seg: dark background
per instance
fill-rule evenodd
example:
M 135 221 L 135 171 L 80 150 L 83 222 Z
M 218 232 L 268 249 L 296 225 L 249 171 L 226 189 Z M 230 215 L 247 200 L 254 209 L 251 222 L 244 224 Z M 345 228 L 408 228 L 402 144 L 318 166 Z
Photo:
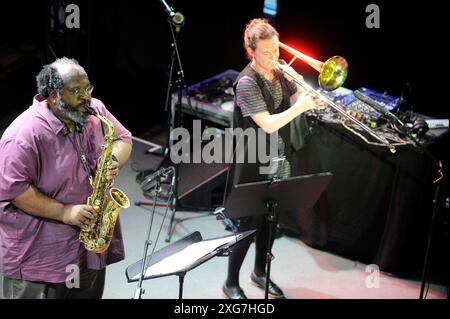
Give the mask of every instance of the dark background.
M 164 106 L 171 53 L 171 38 L 166 13 L 160 1 L 56 1 L 63 4 L 76 3 L 80 7 L 81 29 L 68 29 L 63 26 L 59 32 L 48 33 L 49 7 L 54 1 L 19 1 L 9 2 L 2 10 L 0 53 L 0 92 L 2 96 L 2 126 L 6 125 L 14 115 L 30 105 L 35 89 L 35 77 L 42 64 L 53 60 L 47 44 L 51 44 L 56 55 L 76 58 L 87 70 L 91 81 L 95 86 L 94 96 L 102 99 L 113 113 L 136 135 L 148 130 L 156 123 L 165 119 Z M 381 15 L 381 29 L 369 29 L 365 27 L 366 6 L 373 1 L 362 1 L 349 3 L 326 1 L 282 1 L 278 1 L 278 15 L 275 22 L 282 41 L 322 61 L 334 55 L 343 55 L 349 63 L 349 74 L 345 86 L 353 90 L 363 86 L 398 96 L 403 93 L 409 103 L 406 107 L 427 115 L 439 118 L 448 118 L 448 105 L 446 93 L 448 86 L 448 38 L 445 33 L 444 11 L 437 2 L 418 3 L 377 1 Z M 178 41 L 187 84 L 191 85 L 229 69 L 241 70 L 247 63 L 242 45 L 242 35 L 246 22 L 252 18 L 262 16 L 263 1 L 189 1 L 173 0 L 168 2 L 175 10 L 183 13 L 187 19 L 185 25 L 181 30 Z M 316 82 L 317 73 L 303 62 L 296 62 L 293 66 L 309 80 Z

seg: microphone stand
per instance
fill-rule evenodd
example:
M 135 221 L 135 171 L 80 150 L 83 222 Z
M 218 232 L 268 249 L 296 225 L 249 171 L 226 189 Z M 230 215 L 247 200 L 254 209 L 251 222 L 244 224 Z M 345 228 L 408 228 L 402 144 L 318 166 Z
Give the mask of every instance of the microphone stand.
M 135 290 L 134 299 L 141 299 L 142 295 L 146 292 L 142 287 L 142 283 L 144 279 L 145 275 L 147 260 L 150 265 L 154 251 L 160 235 L 161 230 L 166 218 L 169 205 L 167 205 L 158 233 L 155 244 L 151 253 L 148 259 L 147 258 L 148 248 L 152 243 L 150 239 L 153 222 L 155 213 L 156 203 L 159 195 L 162 191 L 161 182 L 161 176 L 163 173 L 155 175 L 155 179 L 156 183 L 155 188 L 155 192 L 153 206 L 150 220 L 146 239 L 144 245 L 144 249 L 139 277 L 138 284 Z M 173 188 L 175 184 L 175 171 L 173 167 L 170 167 L 163 171 L 166 173 L 171 170 L 172 174 L 172 179 L 171 184 L 168 195 L 168 203 L 170 203 L 173 192 Z
M 154 200 L 151 217 L 146 239 L 144 245 L 144 249 L 142 263 L 137 287 L 134 295 L 134 299 L 141 299 L 142 294 L 145 292 L 142 288 L 142 283 L 144 276 L 148 250 L 149 247 L 152 243 L 150 239 L 151 231 L 155 212 L 156 204 L 159 195 L 162 190 L 161 185 L 161 180 L 160 176 L 156 176 L 156 183 Z
M 182 65 L 177 42 L 177 38 L 181 30 L 181 28 L 184 24 L 184 17 L 180 12 L 175 13 L 172 7 L 169 6 L 164 0 L 160 0 L 164 6 L 166 12 L 169 16 L 167 20 L 171 34 L 172 40 L 172 50 L 171 61 L 169 71 L 168 85 L 167 87 L 164 111 L 168 113 L 168 117 L 169 133 L 167 137 L 167 146 L 163 153 L 164 157 L 170 156 L 170 152 L 172 148 L 172 144 L 170 138 L 170 131 L 178 125 L 180 124 L 180 118 L 176 113 L 177 106 L 181 109 L 182 105 L 181 94 L 179 94 L 177 104 L 169 109 L 169 104 L 171 104 L 171 96 L 173 85 L 173 76 L 175 68 L 175 61 L 177 61 L 178 67 L 178 78 L 175 82 L 178 87 L 178 91 L 182 92 L 185 88 L 189 107 L 191 107 L 191 104 L 187 90 L 187 86 L 185 80 L 184 71 Z M 161 164 L 165 161 L 163 160 Z
M 167 136 L 167 145 L 162 154 L 163 158 L 157 168 L 157 171 L 166 160 L 170 160 L 170 156 L 173 145 L 171 138 L 170 138 L 172 130 L 181 125 L 181 119 L 182 97 L 183 90 L 186 90 L 186 95 L 189 108 L 192 109 L 190 98 L 188 92 L 178 46 L 177 41 L 178 36 L 184 23 L 184 17 L 180 12 L 175 13 L 172 7 L 171 7 L 163 0 L 159 1 L 164 5 L 166 13 L 169 15 L 168 20 L 169 28 L 171 32 L 172 40 L 172 51 L 168 83 L 166 94 L 165 106 L 164 108 L 168 115 L 168 122 L 169 128 Z M 168 230 L 168 233 L 165 241 L 169 242 L 171 237 L 172 227 L 176 210 L 178 197 L 178 163 L 172 163 L 174 168 L 174 180 L 173 191 L 174 197 L 172 202 L 170 201 L 167 202 L 167 207 L 171 207 L 172 213 Z M 178 78 L 175 82 L 178 88 L 177 103 L 171 103 L 171 96 L 173 84 L 173 76 L 175 68 L 175 62 L 177 62 L 178 70 L 177 72 Z M 139 205 L 148 205 L 148 203 L 138 202 Z M 169 104 L 171 104 L 170 110 L 169 108 Z
M 438 213 L 440 198 L 440 185 L 443 178 L 444 177 L 442 161 L 438 160 L 438 166 L 437 179 L 433 181 L 433 184 L 436 184 L 435 194 L 433 200 L 433 210 L 432 215 L 429 226 L 427 244 L 426 248 L 424 264 L 422 272 L 421 287 L 419 299 L 424 299 L 424 293 L 426 280 L 428 269 L 428 265 L 429 257 L 431 249 L 431 244 L 433 236 L 436 217 Z
M 169 115 L 169 131 L 167 137 L 167 147 L 165 151 L 165 156 L 170 158 L 170 154 L 172 150 L 173 144 L 170 137 L 172 130 L 182 125 L 181 111 L 182 107 L 182 94 L 185 90 L 189 109 L 192 109 L 191 103 L 186 84 L 184 71 L 180 57 L 180 53 L 177 41 L 177 37 L 184 23 L 184 16 L 180 13 L 175 13 L 173 9 L 163 0 L 160 1 L 164 4 L 166 12 L 169 13 L 168 22 L 173 42 L 172 43 L 173 50 L 169 74 L 169 78 L 165 104 L 165 110 L 169 112 L 169 106 L 172 89 L 172 79 L 176 60 L 178 68 L 177 73 L 178 77 L 176 81 L 178 93 L 177 96 L 177 102 L 171 104 Z M 172 213 L 167 235 L 165 241 L 170 243 L 172 231 L 172 228 L 177 207 L 178 193 L 178 177 L 179 171 L 178 164 L 174 163 L 174 174 L 175 182 L 173 191 L 174 193 L 174 198 L 171 207 Z
M 399 131 L 414 141 L 415 145 L 423 150 L 434 163 L 437 167 L 436 179 L 432 183 L 436 185 L 433 200 L 433 209 L 428 231 L 428 235 L 421 280 L 421 286 L 419 299 L 423 299 L 428 270 L 428 266 L 430 255 L 432 239 L 433 239 L 435 224 L 439 208 L 439 204 L 441 199 L 440 194 L 440 186 L 445 174 L 442 161 L 436 158 L 423 144 L 415 135 L 411 134 L 404 123 L 399 118 L 383 107 L 379 106 L 374 108 L 385 116 L 388 121 L 399 129 Z
M 419 297 L 419 299 L 424 299 L 424 295 L 425 287 L 426 282 L 428 273 L 428 266 L 430 255 L 432 239 L 433 239 L 434 233 L 435 224 L 438 212 L 441 199 L 440 192 L 441 182 L 445 175 L 442 161 L 438 159 L 429 151 L 427 147 L 423 145 L 417 137 L 410 133 L 404 124 L 394 116 L 387 116 L 388 120 L 394 123 L 394 125 L 399 124 L 397 127 L 403 133 L 414 141 L 415 145 L 422 149 L 434 163 L 437 167 L 436 178 L 433 182 L 435 186 L 433 201 L 433 206 L 431 219 L 428 228 L 428 235 L 421 280 L 421 287 Z M 389 113 L 393 115 L 392 113 L 388 112 Z

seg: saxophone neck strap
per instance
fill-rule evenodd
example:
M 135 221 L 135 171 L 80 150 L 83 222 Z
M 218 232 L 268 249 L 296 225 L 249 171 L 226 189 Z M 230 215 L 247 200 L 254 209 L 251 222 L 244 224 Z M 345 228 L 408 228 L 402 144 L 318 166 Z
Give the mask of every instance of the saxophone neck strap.
M 84 151 L 80 151 L 75 142 L 71 137 L 72 136 L 68 135 L 67 136 L 74 148 L 83 167 L 83 168 L 87 175 L 89 179 L 92 179 L 92 171 L 89 165 L 87 157 Z M 80 136 L 80 147 L 83 147 L 83 141 L 81 136 L 82 136 L 81 132 L 79 133 L 75 133 L 75 134 Z

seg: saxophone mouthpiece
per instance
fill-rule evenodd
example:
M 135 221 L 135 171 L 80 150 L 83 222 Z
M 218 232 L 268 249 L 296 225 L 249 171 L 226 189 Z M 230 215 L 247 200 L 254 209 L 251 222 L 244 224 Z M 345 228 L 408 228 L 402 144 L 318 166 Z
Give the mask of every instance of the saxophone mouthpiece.
M 87 111 L 90 115 L 95 115 L 97 114 L 93 108 L 89 105 L 85 105 L 85 107 Z

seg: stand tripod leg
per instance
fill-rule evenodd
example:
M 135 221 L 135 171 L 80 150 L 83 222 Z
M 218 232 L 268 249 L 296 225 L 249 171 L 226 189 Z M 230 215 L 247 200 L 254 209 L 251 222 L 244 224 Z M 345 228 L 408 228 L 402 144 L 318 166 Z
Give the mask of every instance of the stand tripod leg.
M 269 210 L 269 214 L 267 218 L 269 223 L 269 229 L 268 244 L 266 258 L 266 276 L 265 299 L 268 299 L 268 294 L 270 282 L 270 278 L 271 262 L 274 259 L 271 249 L 272 238 L 274 237 L 274 228 L 277 224 L 277 219 L 275 207 L 277 206 L 276 203 L 270 202 L 267 205 L 267 206 Z
M 433 239 L 433 235 L 435 226 L 435 222 L 439 207 L 440 191 L 440 179 L 438 179 L 434 197 L 433 202 L 433 210 L 429 226 L 427 244 L 426 248 L 424 264 L 422 272 L 421 287 L 419 296 L 419 300 L 424 298 L 425 287 L 427 279 L 428 268 L 429 256 L 430 258 L 431 244 Z
M 185 274 L 184 272 L 179 274 L 179 298 L 180 300 L 183 299 L 183 287 Z
M 169 223 L 167 235 L 165 241 L 170 243 L 172 234 L 173 227 L 174 217 L 175 219 L 176 208 L 172 209 L 172 215 L 171 213 L 170 223 Z

